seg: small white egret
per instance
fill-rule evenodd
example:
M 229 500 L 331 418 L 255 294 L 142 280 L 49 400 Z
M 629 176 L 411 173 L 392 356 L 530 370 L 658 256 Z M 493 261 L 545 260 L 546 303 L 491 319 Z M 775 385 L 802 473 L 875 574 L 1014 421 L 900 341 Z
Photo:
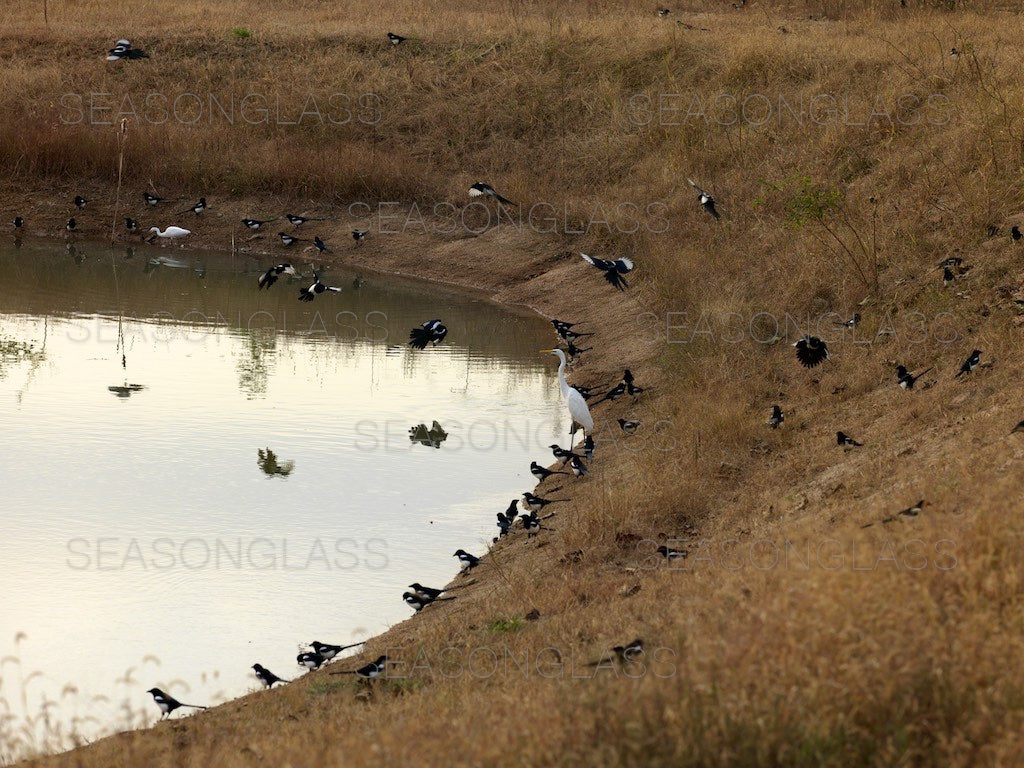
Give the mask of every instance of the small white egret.
M 574 436 L 578 425 L 582 428 L 586 437 L 593 431 L 594 423 L 585 399 L 579 391 L 569 386 L 565 378 L 566 357 L 564 352 L 560 349 L 541 350 L 556 356 L 559 360 L 558 376 L 560 389 L 573 421 L 569 435 Z
M 154 234 L 149 239 L 151 241 L 157 237 L 167 239 L 175 239 L 184 237 L 192 233 L 191 231 L 177 226 L 168 226 L 162 233 L 158 227 L 151 227 L 149 231 Z

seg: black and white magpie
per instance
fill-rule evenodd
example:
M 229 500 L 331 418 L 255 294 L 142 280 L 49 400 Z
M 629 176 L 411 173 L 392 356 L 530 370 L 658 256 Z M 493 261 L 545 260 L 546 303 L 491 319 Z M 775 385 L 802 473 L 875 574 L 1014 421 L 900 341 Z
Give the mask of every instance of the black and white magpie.
M 336 645 L 328 644 L 317 641 L 313 641 L 310 645 L 316 654 L 320 655 L 326 661 L 331 660 L 344 651 L 364 644 L 365 641 L 344 645 Z
M 776 429 L 783 424 L 785 417 L 780 406 L 776 404 L 772 406 L 772 412 L 768 422 L 771 429 Z
M 544 467 L 542 467 L 535 461 L 533 461 L 530 466 L 530 473 L 540 482 L 553 475 L 559 474 L 564 475 L 568 474 L 567 472 L 550 470 Z M 517 503 L 514 500 L 513 506 Z
M 562 339 L 570 343 L 577 339 L 593 336 L 594 332 L 580 333 L 570 330 L 566 330 L 560 333 Z
M 572 341 L 568 341 L 566 350 L 571 361 L 574 361 L 576 357 L 577 357 L 584 352 L 591 351 L 594 347 L 583 348 L 577 347 Z
M 657 15 L 662 18 L 666 17 L 671 13 L 670 9 L 666 8 L 657 8 Z
M 162 712 L 162 718 L 168 716 L 177 709 L 182 707 L 200 709 L 208 709 L 204 706 L 187 704 L 180 702 L 164 692 L 160 688 L 155 688 L 148 689 L 147 693 L 150 693 Z
M 542 529 L 547 530 L 552 530 L 542 525 L 541 519 L 535 511 L 528 514 L 522 514 L 520 517 L 523 527 L 527 532 L 527 537 L 530 538 Z
M 369 233 L 371 231 L 368 229 L 364 230 L 354 229 L 352 232 L 352 237 L 356 244 L 360 245 Z
M 349 674 L 355 674 L 364 679 L 369 680 L 376 679 L 384 674 L 388 660 L 385 654 L 372 662 L 355 670 L 348 670 L 332 672 L 330 674 L 334 675 Z
M 560 337 L 564 338 L 564 334 L 574 327 L 583 323 L 571 323 L 552 318 L 551 322 L 556 332 Z
M 662 555 L 666 560 L 670 561 L 676 559 L 685 559 L 688 555 L 688 550 L 679 550 L 663 545 L 657 548 L 656 552 Z
M 166 200 L 154 194 L 149 193 L 147 190 L 142 193 L 145 203 L 150 206 L 155 206 L 160 203 Z
M 861 316 L 859 313 L 854 313 L 850 320 L 843 321 L 839 322 L 835 322 L 834 325 L 838 327 L 854 327 L 860 322 Z
M 932 367 L 927 368 L 919 373 L 915 374 L 911 374 L 906 367 L 902 365 L 897 365 L 897 371 L 898 383 L 901 388 L 909 390 L 913 388 L 915 383 L 919 378 L 932 369 Z
M 947 286 L 955 280 L 955 276 L 953 272 L 947 265 L 946 267 L 943 267 L 943 283 L 944 287 Z
M 573 452 L 573 451 L 561 448 L 558 444 L 553 444 L 548 447 L 552 449 L 554 459 L 561 460 L 563 468 L 573 457 L 579 456 Z
M 434 319 L 423 323 L 420 327 L 412 329 L 409 335 L 409 346 L 416 349 L 425 349 L 428 344 L 432 342 L 435 347 L 447 336 L 447 327 L 438 319 Z
M 634 398 L 644 391 L 644 388 L 634 385 L 634 377 L 630 369 L 625 369 L 623 375 L 622 382 L 626 388 L 626 393 L 634 397 Z
M 643 641 L 639 638 L 627 644 L 613 647 L 610 651 L 614 655 L 610 657 L 606 655 L 599 659 L 586 665 L 588 666 L 597 666 L 612 661 L 613 659 L 625 664 L 636 661 L 640 656 L 644 654 Z
M 542 511 L 544 507 L 550 504 L 568 501 L 567 499 L 548 499 L 537 496 L 529 492 L 523 494 L 523 499 L 522 503 L 523 507 L 533 512 L 537 512 Z M 577 456 L 574 461 L 578 460 Z
M 796 349 L 796 355 L 799 362 L 806 368 L 813 368 L 829 358 L 829 354 L 826 342 L 815 336 L 807 335 L 802 338 L 793 344 Z
M 582 259 L 596 268 L 604 271 L 604 278 L 613 286 L 623 291 L 629 285 L 624 276 L 634 269 L 634 263 L 628 258 L 624 257 L 613 260 L 606 260 L 590 256 L 581 252 Z
M 297 272 L 290 263 L 282 263 L 270 268 L 259 276 L 258 281 L 258 289 L 268 288 L 274 284 L 282 274 L 287 274 L 293 276 L 297 276 Z
M 454 554 L 459 560 L 463 571 L 467 571 L 479 565 L 480 559 L 460 548 Z
M 639 421 L 628 420 L 619 418 L 618 423 L 623 433 L 627 435 L 631 435 L 635 434 L 640 425 Z
M 315 670 L 320 668 L 326 660 L 322 655 L 314 651 L 308 651 L 297 654 L 297 664 L 307 668 L 307 670 Z
M 836 441 L 839 446 L 846 448 L 855 447 L 859 447 L 864 444 L 847 435 L 841 431 L 836 431 Z
M 442 589 L 426 587 L 417 582 L 410 584 L 408 588 L 415 593 L 433 600 L 438 598 L 443 594 L 470 586 L 476 581 L 459 586 L 451 587 Z
M 320 281 L 319 273 L 314 269 L 314 282 L 308 287 L 301 288 L 299 292 L 299 301 L 310 302 L 314 300 L 315 296 L 325 292 L 341 292 L 342 288 L 328 286 Z
M 308 221 L 324 221 L 324 218 L 314 218 L 295 215 L 290 213 L 286 213 L 285 217 L 293 226 L 297 227 Z
M 595 447 L 595 442 L 592 435 L 586 435 L 584 442 L 584 456 L 588 461 L 593 460 L 593 458 Z
M 887 524 L 895 521 L 901 517 L 915 517 L 919 515 L 924 507 L 927 503 L 923 498 L 915 504 L 907 508 L 886 517 L 881 520 L 881 524 Z M 864 528 L 874 525 L 874 523 L 869 523 L 862 526 Z
M 497 525 L 499 528 L 499 538 L 508 535 L 515 520 L 516 516 L 515 511 L 509 516 L 504 512 L 500 512 L 496 514 L 497 521 Z M 517 505 L 517 499 L 513 503 L 513 507 Z
M 1024 236 L 1024 235 L 1018 225 L 1013 225 L 1011 228 L 1011 237 L 1013 241 L 1020 241 Z
M 263 220 L 258 220 L 249 218 L 245 218 L 240 221 L 248 228 L 253 231 L 257 231 L 265 224 L 275 221 L 277 219 Z
M 81 195 L 79 195 L 74 198 L 73 203 L 75 207 L 79 210 L 83 210 L 89 201 Z
M 69 218 L 66 224 L 66 229 L 68 232 L 72 232 L 76 229 L 77 225 L 75 218 L 71 217 L 73 218 Z
M 303 238 L 298 238 L 283 232 L 279 232 L 278 235 L 282 243 L 285 247 L 289 247 L 298 242 L 304 242 Z
M 139 230 L 139 223 L 134 219 L 130 217 L 125 217 L 125 226 L 128 232 L 135 232 Z
M 176 215 L 186 214 L 184 213 L 192 212 L 198 216 L 206 210 L 207 205 L 205 197 L 201 197 L 197 203 L 191 207 L 180 212 Z
M 958 378 L 963 375 L 971 373 L 980 363 L 981 350 L 975 349 L 968 358 L 964 361 L 955 377 Z
M 427 595 L 407 591 L 403 594 L 403 598 L 407 604 L 411 606 L 417 613 L 427 606 L 435 602 L 453 600 L 456 598 L 452 596 L 444 597 L 431 597 Z
M 699 205 L 710 215 L 716 220 L 720 220 L 720 215 L 716 208 L 716 202 L 713 197 L 702 189 L 691 179 L 687 179 L 688 183 L 697 191 Z
M 469 196 L 474 197 L 480 196 L 493 197 L 500 203 L 511 206 L 516 204 L 497 193 L 493 187 L 487 183 L 483 182 L 475 182 L 470 188 L 468 192 Z
M 570 466 L 571 471 L 574 477 L 578 479 L 584 477 L 589 474 L 590 470 L 586 466 L 581 458 L 577 456 L 571 459 Z
M 404 42 L 407 38 L 396 34 L 389 31 L 387 34 L 387 38 L 392 45 L 397 46 Z
M 110 61 L 118 61 L 123 59 L 134 60 L 149 58 L 148 54 L 141 49 L 133 48 L 129 40 L 125 39 L 116 40 L 114 47 L 109 50 L 105 60 Z
M 15 229 L 19 229 L 23 228 L 24 224 L 24 219 L 20 216 L 16 216 L 13 223 Z
M 314 246 L 320 254 L 327 253 L 329 254 L 333 252 L 324 242 L 319 236 L 314 236 Z
M 287 683 L 291 681 L 280 678 L 257 662 L 252 667 L 256 676 L 264 686 L 266 688 L 272 688 L 275 683 Z

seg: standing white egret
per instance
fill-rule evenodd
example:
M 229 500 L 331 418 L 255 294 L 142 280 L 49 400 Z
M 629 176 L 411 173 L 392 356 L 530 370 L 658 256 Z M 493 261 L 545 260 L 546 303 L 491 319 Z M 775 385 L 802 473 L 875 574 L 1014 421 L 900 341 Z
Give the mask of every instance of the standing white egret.
M 593 432 L 594 423 L 585 399 L 579 391 L 569 386 L 564 375 L 567 360 L 564 352 L 560 349 L 543 350 L 559 358 L 558 376 L 560 389 L 573 421 L 570 432 L 572 438 L 575 434 L 577 426 L 582 428 L 585 436 Z
M 162 233 L 158 227 L 151 227 L 149 231 L 153 233 L 148 240 L 151 242 L 157 238 L 171 239 L 182 238 L 192 233 L 188 230 L 177 226 L 168 226 Z

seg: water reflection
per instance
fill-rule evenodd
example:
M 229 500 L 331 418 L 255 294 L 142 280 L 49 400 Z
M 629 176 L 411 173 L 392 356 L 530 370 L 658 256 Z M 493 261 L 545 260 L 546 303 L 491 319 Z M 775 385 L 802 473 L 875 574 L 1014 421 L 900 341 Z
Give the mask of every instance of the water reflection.
M 441 445 L 449 435 L 435 419 L 429 431 L 424 422 L 409 429 L 409 437 L 412 442 L 439 449 Z
M 258 458 L 257 462 L 260 469 L 266 474 L 271 477 L 275 476 L 286 477 L 290 475 L 294 469 L 295 462 L 290 460 L 279 462 L 275 453 L 269 448 L 258 450 Z

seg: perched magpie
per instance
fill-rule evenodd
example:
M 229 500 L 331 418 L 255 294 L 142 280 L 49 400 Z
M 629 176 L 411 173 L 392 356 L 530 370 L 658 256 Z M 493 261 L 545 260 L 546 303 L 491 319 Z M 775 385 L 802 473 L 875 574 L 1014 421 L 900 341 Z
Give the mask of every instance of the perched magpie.
M 409 592 L 403 593 L 403 598 L 407 604 L 414 608 L 417 613 L 427 606 L 435 602 L 453 600 L 456 598 L 451 596 L 447 597 L 431 597 L 427 595 Z
M 69 218 L 66 224 L 66 229 L 68 232 L 72 232 L 76 229 L 77 225 L 75 218 L 71 217 L 73 218 Z
M 185 704 L 175 699 L 158 688 L 150 688 L 147 692 L 151 694 L 162 713 L 162 719 L 168 716 L 177 709 L 182 707 L 200 709 L 207 709 L 207 707 L 198 705 Z
M 629 284 L 623 276 L 629 273 L 634 268 L 634 264 L 630 259 L 625 257 L 614 260 L 606 260 L 593 257 L 581 252 L 582 259 L 596 268 L 603 271 L 605 279 L 613 286 L 623 291 Z
M 282 263 L 270 268 L 259 276 L 258 281 L 258 289 L 268 288 L 274 284 L 282 274 L 287 274 L 293 276 L 297 276 L 296 269 L 289 263 Z
M 343 288 L 328 286 L 320 281 L 318 272 L 314 269 L 314 282 L 307 288 L 301 288 L 299 292 L 299 301 L 310 302 L 314 300 L 315 296 L 325 292 L 341 292 Z
M 838 327 L 854 327 L 860 322 L 861 316 L 859 313 L 854 313 L 850 320 L 839 322 L 835 322 L 834 325 Z
M 627 435 L 634 435 L 640 425 L 640 421 L 635 421 L 619 418 L 617 421 L 623 433 Z
M 657 15 L 662 18 L 666 17 L 671 13 L 670 9 L 664 8 L 657 8 Z
M 319 236 L 314 236 L 314 245 L 318 252 L 322 254 L 325 253 L 334 253 L 324 242 Z
M 280 678 L 257 662 L 252 667 L 256 676 L 266 688 L 272 688 L 275 683 L 287 683 L 291 681 Z
M 621 382 L 606 393 L 604 397 L 597 401 L 598 404 L 606 400 L 613 401 L 625 394 L 627 389 L 627 385 L 625 382 Z
M 796 349 L 796 355 L 799 362 L 806 368 L 813 368 L 829 358 L 828 348 L 826 342 L 817 337 L 808 335 L 802 338 L 793 344 Z
M 593 458 L 595 447 L 595 441 L 591 435 L 586 435 L 584 442 L 584 456 L 588 461 L 593 460 Z
M 953 58 L 958 58 L 960 54 L 959 50 L 955 47 L 953 47 L 950 51 L 949 56 Z
M 585 477 L 590 472 L 581 458 L 577 456 L 572 458 L 570 462 L 570 468 L 575 478 Z
M 527 532 L 527 537 L 529 538 L 535 535 L 540 529 L 548 530 L 552 530 L 543 526 L 536 512 L 532 512 L 529 514 L 522 514 L 520 517 L 523 527 Z
M 635 397 L 644 391 L 644 387 L 634 386 L 634 377 L 630 370 L 631 369 L 625 369 L 623 374 L 622 383 L 625 384 L 627 394 Z
M 420 350 L 425 349 L 428 344 L 432 342 L 435 347 L 447 336 L 447 329 L 438 318 L 423 323 L 420 327 L 411 330 L 409 336 L 409 346 Z
M 771 429 L 776 429 L 783 423 L 785 418 L 780 406 L 778 405 L 772 405 L 772 412 L 768 422 Z
M 24 224 L 24 219 L 20 216 L 16 216 L 13 222 L 15 229 L 19 229 L 23 228 Z
M 207 206 L 206 199 L 202 196 L 195 205 L 178 213 L 177 216 L 185 213 L 192 212 L 198 216 L 206 210 Z
M 153 194 L 149 193 L 147 190 L 142 193 L 145 203 L 150 206 L 155 206 L 160 203 L 165 201 L 165 199 Z
M 562 449 L 558 444 L 553 444 L 548 447 L 552 449 L 552 451 L 554 458 L 562 461 L 563 468 L 573 457 L 578 457 L 578 454 L 575 454 L 572 450 Z
M 74 198 L 73 203 L 78 210 L 83 210 L 89 201 L 85 198 L 79 195 Z
M 139 226 L 138 221 L 134 219 L 126 216 L 125 220 L 125 224 L 127 231 L 131 232 L 135 232 L 139 230 Z
M 451 591 L 465 588 L 475 583 L 475 581 L 459 586 L 446 588 L 442 589 L 426 587 L 417 582 L 410 584 L 408 588 L 415 593 L 433 600 L 437 599 L 443 594 Z
M 1020 229 L 1018 225 L 1013 225 L 1011 229 L 1011 237 L 1013 241 L 1020 241 L 1024 235 Z
M 552 318 L 551 322 L 556 332 L 560 337 L 564 338 L 564 334 L 574 327 L 583 323 L 571 323 Z
M 282 243 L 285 247 L 289 247 L 298 242 L 303 241 L 303 239 L 295 237 L 283 232 L 279 232 L 278 235 Z
M 688 550 L 679 550 L 671 548 L 665 545 L 657 547 L 656 552 L 662 555 L 666 560 L 670 561 L 676 559 L 685 559 L 688 555 Z
M 573 389 L 574 388 L 583 396 L 586 401 L 596 396 L 597 393 L 593 392 L 594 387 L 588 386 L 584 386 L 574 385 Z
M 903 365 L 898 365 L 897 368 L 898 383 L 901 388 L 906 389 L 912 389 L 915 383 L 919 378 L 932 369 L 932 366 L 913 376 Z
M 531 474 L 540 482 L 551 476 L 556 474 L 565 475 L 569 473 L 562 471 L 555 471 L 542 467 L 535 461 L 531 462 L 530 470 Z M 512 505 L 515 505 L 515 500 Z
M 327 660 L 318 653 L 306 651 L 297 655 L 297 665 L 306 667 L 308 671 L 318 669 Z
M 643 642 L 641 639 L 636 639 L 629 644 L 612 647 L 611 652 L 617 660 L 625 664 L 630 663 L 637 660 L 639 656 L 644 655 Z M 597 666 L 611 660 L 608 655 L 588 664 L 588 666 Z
M 578 348 L 572 341 L 568 341 L 567 350 L 570 360 L 574 360 L 578 356 L 584 352 L 591 351 L 594 347 L 584 348 Z
M 563 502 L 568 501 L 567 499 L 548 499 L 537 496 L 529 492 L 523 494 L 523 499 L 522 503 L 523 507 L 533 512 L 541 511 L 548 504 Z M 578 460 L 578 457 L 575 457 L 574 461 Z
M 564 341 L 571 342 L 575 340 L 586 337 L 593 336 L 594 332 L 580 333 L 567 329 L 558 333 Z
M 403 42 L 407 40 L 407 38 L 396 34 L 391 32 L 387 32 L 387 37 L 389 41 L 392 45 L 397 46 Z
M 968 358 L 964 361 L 955 377 L 958 378 L 963 375 L 971 373 L 979 364 L 981 352 L 980 350 L 975 349 Z
M 470 188 L 468 192 L 470 197 L 482 196 L 493 197 L 500 203 L 511 206 L 516 204 L 497 193 L 492 186 L 484 182 L 476 182 Z
M 514 511 L 510 518 L 505 512 L 500 512 L 496 514 L 497 520 L 497 525 L 499 528 L 499 538 L 508 535 L 516 516 Z M 517 501 L 513 501 L 513 505 L 517 505 Z
M 308 221 L 324 221 L 324 218 L 313 218 L 300 216 L 287 213 L 285 217 L 293 226 L 297 227 Z
M 141 49 L 133 48 L 129 40 L 125 39 L 119 39 L 115 44 L 113 48 L 109 49 L 106 61 L 118 61 L 123 59 L 134 60 L 149 58 L 148 54 Z
M 697 191 L 699 205 L 710 215 L 716 220 L 720 220 L 720 215 L 716 208 L 716 202 L 711 195 L 704 191 L 691 179 L 687 179 L 688 183 Z
M 357 245 L 360 245 L 369 233 L 370 231 L 369 229 L 363 230 L 354 229 L 352 232 L 352 236 Z
M 837 431 L 836 436 L 836 440 L 838 445 L 845 448 L 855 447 L 859 447 L 864 444 L 847 435 L 841 431 Z
M 469 570 L 479 565 L 480 559 L 460 548 L 453 555 L 459 559 L 463 571 Z
M 263 220 L 257 220 L 249 218 L 246 218 L 241 220 L 244 226 L 253 231 L 258 230 L 265 224 L 275 221 L 277 219 Z
M 379 677 L 384 674 L 388 660 L 386 656 L 382 654 L 377 660 L 355 670 L 350 670 L 331 672 L 332 675 L 351 674 L 355 674 L 364 679 L 371 680 Z
M 901 517 L 914 517 L 918 516 L 927 502 L 921 498 L 916 504 L 880 520 L 882 524 L 887 524 L 895 521 Z M 874 523 L 869 523 L 862 526 L 864 528 L 874 525 Z
M 310 645 L 314 650 L 314 652 L 322 657 L 326 661 L 332 660 L 342 652 L 348 649 L 363 645 L 365 641 L 344 645 L 334 645 L 322 643 L 318 641 L 313 641 Z

